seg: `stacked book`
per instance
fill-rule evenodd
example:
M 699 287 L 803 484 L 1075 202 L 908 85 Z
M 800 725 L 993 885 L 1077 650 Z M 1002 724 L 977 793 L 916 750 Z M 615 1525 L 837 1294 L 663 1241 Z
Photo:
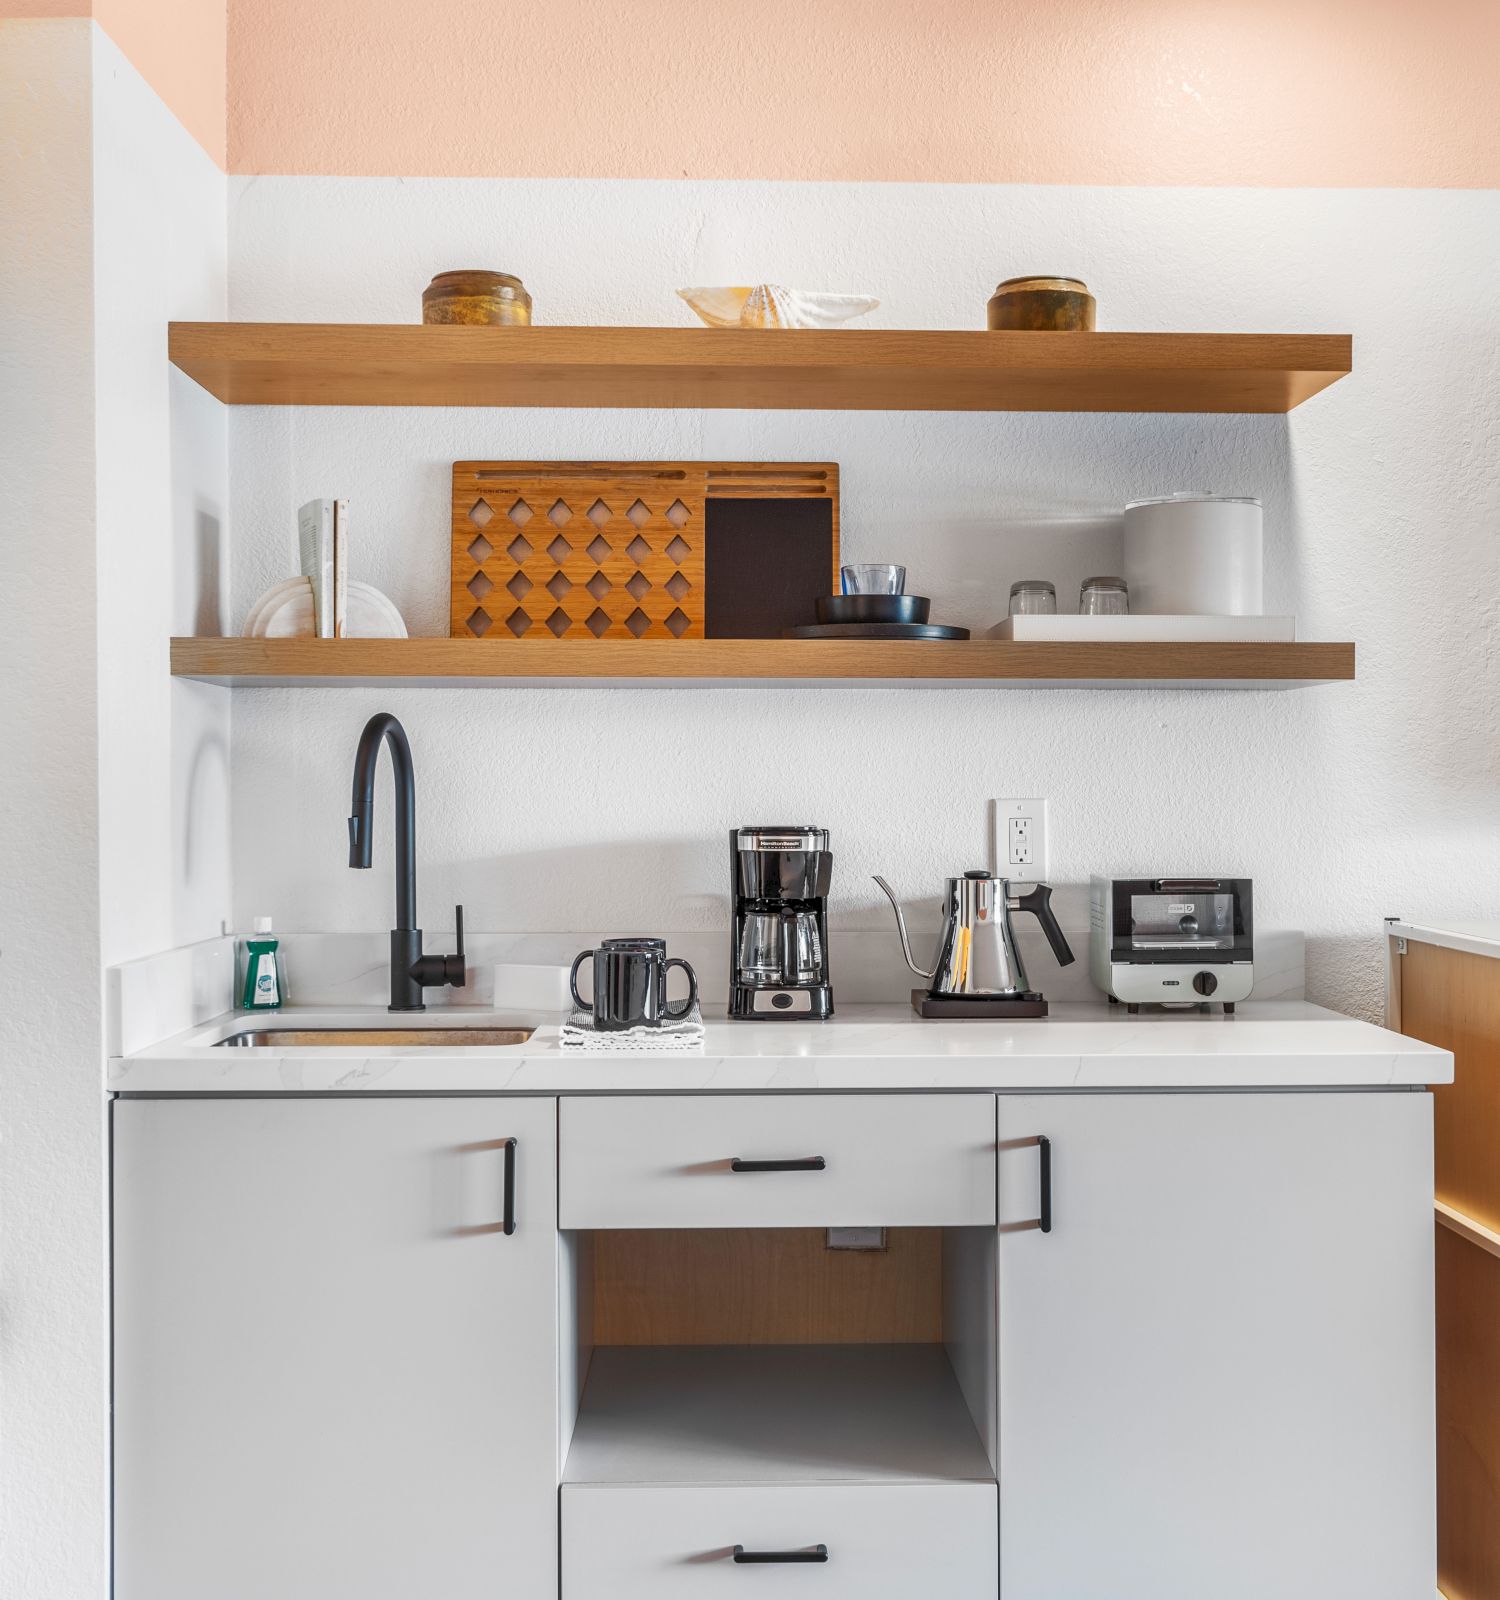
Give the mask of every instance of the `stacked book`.
M 301 573 L 312 583 L 317 638 L 346 637 L 348 600 L 348 501 L 341 499 L 314 499 L 303 505 L 298 514 Z

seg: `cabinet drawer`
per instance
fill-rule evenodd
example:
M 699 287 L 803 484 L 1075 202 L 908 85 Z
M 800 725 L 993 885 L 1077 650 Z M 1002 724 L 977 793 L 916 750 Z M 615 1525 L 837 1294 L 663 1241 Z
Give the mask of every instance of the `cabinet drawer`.
M 715 1487 L 566 1485 L 562 1491 L 562 1600 L 693 1600 L 699 1596 L 722 1596 L 727 1600 L 766 1592 L 818 1600 L 910 1600 L 913 1596 L 940 1594 L 947 1600 L 993 1600 L 997 1592 L 997 1496 L 993 1483 L 955 1485 Z M 825 1561 L 768 1564 L 735 1562 L 735 1546 L 748 1554 L 815 1552 L 819 1544 L 827 1549 Z
M 565 1229 L 988 1225 L 995 1220 L 995 1103 L 993 1095 L 798 1095 L 564 1098 L 560 1116 L 560 1225 Z

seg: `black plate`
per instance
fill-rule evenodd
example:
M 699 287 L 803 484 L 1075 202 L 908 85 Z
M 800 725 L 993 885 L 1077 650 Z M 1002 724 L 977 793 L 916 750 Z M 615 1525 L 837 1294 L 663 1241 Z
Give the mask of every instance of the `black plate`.
M 908 624 L 924 624 L 928 622 L 930 601 L 927 597 L 911 595 L 831 595 L 818 597 L 816 605 L 817 621 L 822 624 L 881 623 Z
M 781 637 L 795 639 L 864 639 L 969 640 L 969 629 L 932 624 L 868 623 L 849 623 L 845 624 L 816 624 L 784 629 Z

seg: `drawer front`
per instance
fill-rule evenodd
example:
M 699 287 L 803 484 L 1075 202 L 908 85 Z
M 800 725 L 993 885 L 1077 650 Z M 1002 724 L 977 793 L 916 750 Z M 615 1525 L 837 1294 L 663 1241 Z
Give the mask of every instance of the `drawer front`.
M 995 1221 L 995 1099 L 991 1094 L 921 1095 L 618 1097 L 564 1098 L 560 1115 L 560 1224 L 564 1229 L 988 1225 Z
M 913 1596 L 940 1595 L 946 1600 L 993 1600 L 998 1591 L 996 1489 L 992 1483 L 960 1484 L 741 1487 L 565 1486 L 562 1492 L 562 1600 L 692 1600 L 699 1596 L 793 1596 L 816 1600 L 912 1600 Z M 747 1554 L 814 1553 L 822 1544 L 827 1560 L 771 1563 L 736 1562 L 735 1545 Z

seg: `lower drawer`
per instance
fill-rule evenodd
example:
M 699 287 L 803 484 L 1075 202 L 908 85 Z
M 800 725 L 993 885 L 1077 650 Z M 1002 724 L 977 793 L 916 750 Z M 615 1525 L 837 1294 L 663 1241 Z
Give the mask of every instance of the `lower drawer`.
M 805 1596 L 825 1600 L 910 1600 L 915 1595 L 940 1594 L 944 1600 L 993 1600 L 998 1591 L 996 1488 L 991 1482 L 902 1485 L 724 1486 L 705 1487 L 565 1485 L 562 1491 L 562 1600 L 690 1600 L 701 1595 L 741 1596 L 765 1594 L 769 1578 L 777 1596 Z M 735 1560 L 736 1545 L 746 1555 L 826 1553 L 826 1559 L 770 1563 Z

